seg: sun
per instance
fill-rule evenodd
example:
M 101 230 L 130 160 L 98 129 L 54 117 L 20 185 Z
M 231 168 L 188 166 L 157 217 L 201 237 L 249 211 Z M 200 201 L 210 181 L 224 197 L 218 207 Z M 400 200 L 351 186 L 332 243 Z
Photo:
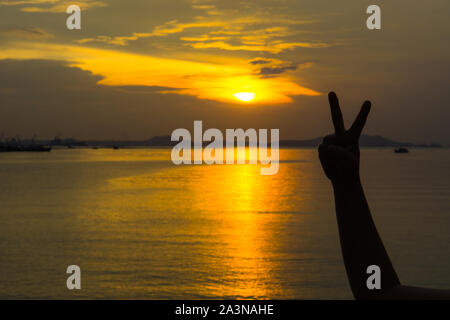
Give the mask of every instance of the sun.
M 255 97 L 255 93 L 251 92 L 241 92 L 233 94 L 233 96 L 242 101 L 247 102 L 248 102 L 254 99 Z

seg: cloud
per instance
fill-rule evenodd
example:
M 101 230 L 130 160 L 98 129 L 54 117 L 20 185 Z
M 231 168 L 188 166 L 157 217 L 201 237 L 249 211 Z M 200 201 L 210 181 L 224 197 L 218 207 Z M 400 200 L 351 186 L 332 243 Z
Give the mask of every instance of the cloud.
M 0 6 L 21 6 L 20 10 L 24 12 L 37 13 L 44 12 L 57 13 L 66 12 L 67 8 L 71 5 L 78 5 L 80 8 L 85 10 L 90 8 L 99 7 L 103 7 L 107 6 L 107 2 L 96 0 L 79 0 L 75 1 L 69 0 L 19 0 L 15 1 L 0 1 Z
M 293 64 L 291 65 L 290 65 L 282 67 L 265 67 L 260 70 L 259 74 L 262 75 L 266 76 L 269 75 L 278 75 L 283 73 L 287 71 L 293 71 L 297 70 L 298 66 Z
M 141 32 L 136 32 L 129 36 L 116 36 L 114 37 L 101 35 L 94 38 L 88 38 L 76 40 L 77 43 L 101 42 L 106 43 L 113 45 L 119 45 L 123 46 L 128 45 L 128 41 L 133 41 L 144 38 L 157 37 L 161 37 L 173 34 L 181 33 L 187 29 L 206 28 L 210 28 L 221 27 L 226 23 L 219 21 L 200 21 L 189 23 L 179 23 L 175 20 L 166 23 L 162 25 L 155 27 L 152 32 L 145 33 Z
M 47 74 L 52 81 L 50 85 L 43 91 L 48 92 L 54 90 L 56 91 L 63 87 L 70 87 L 77 88 L 95 85 L 104 78 L 98 75 L 94 75 L 89 71 L 85 71 L 75 67 L 71 67 L 67 61 L 32 59 L 28 60 L 2 59 L 0 62 L 0 85 L 1 88 L 15 89 L 20 90 L 25 89 L 31 92 L 34 87 L 42 87 L 38 85 L 44 78 L 34 76 L 24 77 L 27 73 L 28 75 Z M 63 68 L 71 75 L 67 77 L 60 72 Z
M 274 59 L 259 58 L 255 58 L 248 62 L 254 65 L 265 64 L 271 63 L 273 60 Z
M 95 38 L 87 38 L 76 40 L 75 41 L 75 42 L 80 44 L 84 44 L 92 42 L 105 43 L 113 45 L 122 46 L 127 46 L 129 41 L 137 40 L 138 38 L 139 37 L 134 35 L 132 36 L 113 37 L 107 36 L 98 36 Z
M 0 6 L 14 6 L 27 5 L 34 4 L 32 5 L 47 4 L 54 4 L 60 2 L 60 0 L 19 0 L 15 1 L 13 0 L 11 1 L 0 1 Z
M 254 70 L 248 62 L 242 63 L 241 59 L 232 59 L 228 58 L 221 63 L 196 62 L 179 59 L 164 58 L 76 46 L 26 42 L 21 44 L 16 42 L 15 47 L 4 47 L 0 52 L 0 59 L 10 58 L 25 59 L 49 59 L 67 61 L 71 61 L 70 65 L 93 73 L 102 77 L 98 84 L 113 86 L 153 86 L 173 88 L 171 92 L 176 94 L 194 96 L 201 99 L 232 103 L 240 103 L 233 95 L 238 92 L 255 92 L 254 104 L 276 104 L 292 102 L 292 96 L 299 95 L 315 96 L 321 94 L 316 91 L 302 86 L 290 78 L 281 77 L 264 79 L 255 74 Z
M 8 38 L 16 40 L 19 39 L 35 40 L 38 39 L 46 39 L 53 38 L 53 35 L 50 34 L 44 30 L 40 28 L 32 27 L 24 27 L 22 28 L 17 28 L 9 29 L 2 31 L 0 31 L 0 37 L 3 38 Z
M 244 15 L 237 13 L 233 10 L 222 10 L 219 15 L 207 11 L 203 16 L 195 16 L 191 21 L 181 22 L 177 20 L 172 20 L 155 27 L 149 32 L 134 32 L 130 34 L 112 36 L 104 35 L 76 40 L 79 44 L 92 43 L 105 43 L 110 45 L 127 46 L 130 42 L 148 38 L 178 36 L 179 44 L 198 49 L 217 49 L 231 51 L 266 52 L 276 54 L 297 48 L 323 48 L 331 45 L 323 41 L 313 41 L 305 39 L 301 41 L 294 41 L 290 40 L 299 33 L 293 26 L 312 23 L 312 20 L 302 19 L 294 20 L 281 16 L 272 15 L 268 17 L 266 13 L 255 12 L 251 15 Z M 198 10 L 212 9 L 213 5 L 209 3 L 195 2 L 192 6 Z
M 190 46 L 197 49 L 209 49 L 213 48 L 231 51 L 243 51 L 262 52 L 266 52 L 274 54 L 277 54 L 287 50 L 291 50 L 299 47 L 306 48 L 324 48 L 329 46 L 324 43 L 313 43 L 303 42 L 285 43 L 281 41 L 275 41 L 270 43 L 266 45 L 255 45 L 251 44 L 235 45 L 222 41 L 214 41 L 212 42 L 198 42 L 187 44 Z
M 126 93 L 135 94 L 142 94 L 169 93 L 176 93 L 180 89 L 170 87 L 154 86 L 117 86 L 114 88 L 118 91 Z
M 220 11 L 218 10 L 217 9 L 216 5 L 212 4 L 211 1 L 193 1 L 192 8 L 193 8 L 197 10 L 207 11 L 205 12 L 209 15 L 220 15 Z
M 328 44 L 321 42 L 289 42 L 282 39 L 293 34 L 287 26 L 281 26 L 261 27 L 249 30 L 249 26 L 258 26 L 266 20 L 250 19 L 242 19 L 242 18 L 230 23 L 231 27 L 228 24 L 219 30 L 214 30 L 207 34 L 204 34 L 198 37 L 181 37 L 180 40 L 185 41 L 187 45 L 197 49 L 210 49 L 212 48 L 231 51 L 239 51 L 266 52 L 276 54 L 299 47 L 308 48 L 320 48 L 327 47 Z
M 1 132 L 8 136 L 15 136 L 19 134 L 25 139 L 37 134 L 39 139 L 52 138 L 56 135 L 81 139 L 147 139 L 156 135 L 168 135 L 177 128 L 191 128 L 194 120 L 202 119 L 207 126 L 221 129 L 238 127 L 247 128 L 279 128 L 284 119 L 295 119 L 294 128 L 302 130 L 303 125 L 313 123 L 317 116 L 317 108 L 309 108 L 312 116 L 306 116 L 309 111 L 298 108 L 280 108 L 275 105 L 262 108 L 231 108 L 226 104 L 215 101 L 200 99 L 195 96 L 172 93 L 172 88 L 145 86 L 111 86 L 99 84 L 104 78 L 91 72 L 74 67 L 64 61 L 46 60 L 19 60 L 0 60 L 0 98 Z M 311 101 L 317 98 L 303 97 Z M 277 117 L 274 124 L 274 112 Z M 46 75 L 41 77 L 35 75 Z
M 277 59 L 273 59 L 258 57 L 251 60 L 247 62 L 255 67 L 255 74 L 256 74 L 264 78 L 268 78 L 278 76 L 289 71 L 296 71 L 300 69 L 305 69 L 309 68 L 314 64 L 311 62 L 306 62 L 299 64 L 300 63 L 295 63 L 288 61 L 284 61 Z
M 177 126 L 178 118 L 171 116 L 171 112 L 190 120 L 189 113 L 193 111 L 186 104 L 200 105 L 201 101 L 186 96 L 162 94 L 158 93 L 162 90 L 170 90 L 170 88 L 143 87 L 116 87 L 100 85 L 102 77 L 76 67 L 71 67 L 65 61 L 33 60 L 0 60 L 0 108 L 2 131 L 7 137 L 19 134 L 26 139 L 36 134 L 41 138 L 51 138 L 55 136 L 95 139 L 114 139 L 134 138 L 145 139 L 157 134 L 168 134 Z M 206 113 L 210 112 L 208 108 L 204 108 Z M 45 74 L 44 77 L 35 76 Z

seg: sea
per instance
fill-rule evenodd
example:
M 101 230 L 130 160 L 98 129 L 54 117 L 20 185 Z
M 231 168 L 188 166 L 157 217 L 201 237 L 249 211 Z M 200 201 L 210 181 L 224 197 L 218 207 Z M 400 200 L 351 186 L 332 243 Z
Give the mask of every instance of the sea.
M 341 254 L 331 185 L 322 172 L 316 149 L 280 149 L 279 172 L 275 175 L 260 175 L 260 164 L 228 165 L 174 165 L 171 160 L 171 148 L 99 149 L 78 148 L 74 149 L 55 149 L 47 153 L 0 153 L 0 298 L 5 299 L 352 299 Z M 391 148 L 367 148 L 361 150 L 361 178 L 372 214 L 382 239 L 403 284 L 438 288 L 450 288 L 450 149 L 411 149 L 409 154 L 395 154 Z M 80 266 L 81 274 L 81 290 L 69 290 L 66 284 L 68 277 L 67 268 L 72 265 Z

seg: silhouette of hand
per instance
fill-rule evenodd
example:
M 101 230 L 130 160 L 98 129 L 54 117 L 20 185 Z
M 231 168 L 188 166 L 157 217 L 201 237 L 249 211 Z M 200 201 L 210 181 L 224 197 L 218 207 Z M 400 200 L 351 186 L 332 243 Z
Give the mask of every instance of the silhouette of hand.
M 327 136 L 323 139 L 323 143 L 319 147 L 319 158 L 326 176 L 335 184 L 342 185 L 351 185 L 359 180 L 359 160 L 360 156 L 359 147 L 359 138 L 363 129 L 371 107 L 370 101 L 365 101 L 357 117 L 349 130 L 345 130 L 343 118 L 340 108 L 338 98 L 334 92 L 330 92 L 328 96 L 330 105 L 333 124 L 335 129 L 335 133 Z

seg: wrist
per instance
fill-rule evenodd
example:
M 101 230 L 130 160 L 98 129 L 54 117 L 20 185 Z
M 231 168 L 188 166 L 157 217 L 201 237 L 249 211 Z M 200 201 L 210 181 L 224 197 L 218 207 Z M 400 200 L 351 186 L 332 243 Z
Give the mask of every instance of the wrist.
M 333 188 L 335 192 L 346 191 L 354 191 L 361 188 L 362 186 L 359 174 L 355 176 L 350 178 L 340 179 L 335 179 L 331 180 Z

